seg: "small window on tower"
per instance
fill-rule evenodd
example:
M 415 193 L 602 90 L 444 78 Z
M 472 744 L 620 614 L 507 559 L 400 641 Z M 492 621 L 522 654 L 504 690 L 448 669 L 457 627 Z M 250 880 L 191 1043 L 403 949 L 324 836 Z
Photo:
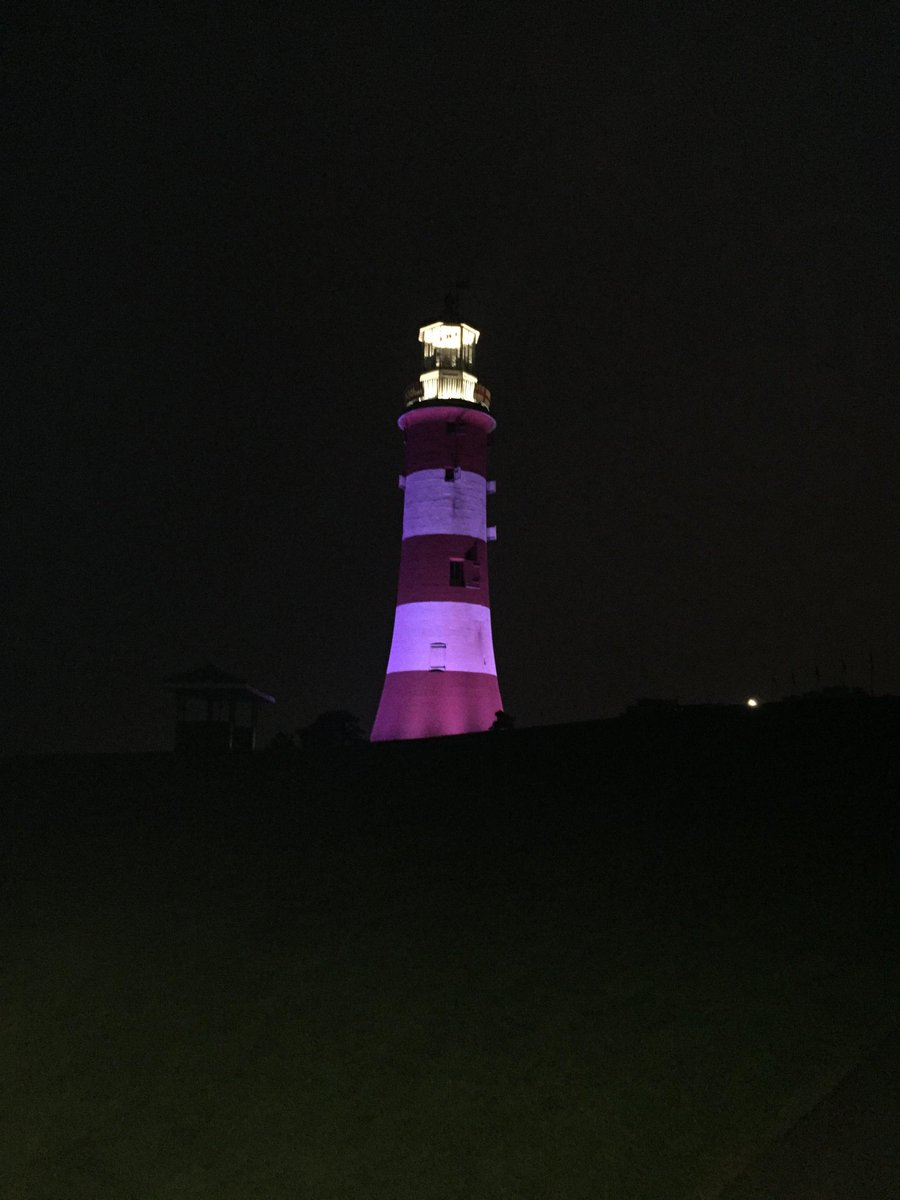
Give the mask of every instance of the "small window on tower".
M 453 468 L 446 468 L 445 471 L 444 478 L 446 482 L 453 482 L 455 478 L 455 472 Z
M 465 587 L 464 567 L 463 561 L 458 559 L 450 559 L 450 565 L 449 582 L 450 586 L 459 587 Z

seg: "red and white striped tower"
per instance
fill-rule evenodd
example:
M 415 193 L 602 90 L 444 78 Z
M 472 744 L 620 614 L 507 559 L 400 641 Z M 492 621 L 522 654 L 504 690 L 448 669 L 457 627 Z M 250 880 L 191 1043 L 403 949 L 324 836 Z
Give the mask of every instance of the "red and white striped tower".
M 419 329 L 425 361 L 419 384 L 406 390 L 406 409 L 397 422 L 404 433 L 405 457 L 403 528 L 398 594 L 387 674 L 371 737 L 373 741 L 411 739 L 488 730 L 502 706 L 493 653 L 488 583 L 487 542 L 495 537 L 495 529 L 486 525 L 486 496 L 495 486 L 486 479 L 488 440 L 496 424 L 490 413 L 490 393 L 474 376 L 474 355 L 480 332 L 452 317 Z

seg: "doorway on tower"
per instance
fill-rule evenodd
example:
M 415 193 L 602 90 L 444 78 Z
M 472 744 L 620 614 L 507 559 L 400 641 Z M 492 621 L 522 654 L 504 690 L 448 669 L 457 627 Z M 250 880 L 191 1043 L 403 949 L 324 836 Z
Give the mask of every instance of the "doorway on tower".
M 429 669 L 432 671 L 446 671 L 446 643 L 438 642 L 432 642 L 430 648 L 430 665 Z

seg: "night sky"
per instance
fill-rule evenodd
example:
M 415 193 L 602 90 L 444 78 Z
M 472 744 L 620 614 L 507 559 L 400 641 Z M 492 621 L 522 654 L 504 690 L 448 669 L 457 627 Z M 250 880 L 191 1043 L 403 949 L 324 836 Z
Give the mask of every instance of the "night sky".
M 13 350 L 4 416 L 5 751 L 165 749 L 171 742 L 172 705 L 161 680 L 210 660 L 278 697 L 263 739 L 341 707 L 371 725 L 387 663 L 399 558 L 402 389 L 419 374 L 418 327 L 440 317 L 447 285 L 468 279 L 460 315 L 482 331 L 476 372 L 494 394 L 492 609 L 503 702 L 521 726 L 615 715 L 639 695 L 728 703 L 835 683 L 870 686 L 870 651 L 876 691 L 900 691 L 897 529 L 896 278 L 892 180 L 896 28 L 836 4 L 764 15 L 720 4 L 591 6 L 333 5 L 209 3 L 168 18 L 145 7 L 76 6 L 52 21 L 14 25 L 7 40 L 12 189 L 7 322 Z

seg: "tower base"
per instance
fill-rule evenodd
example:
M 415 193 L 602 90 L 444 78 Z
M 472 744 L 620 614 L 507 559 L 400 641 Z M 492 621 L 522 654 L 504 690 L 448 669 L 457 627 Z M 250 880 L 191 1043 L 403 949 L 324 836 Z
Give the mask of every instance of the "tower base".
M 372 741 L 406 740 L 485 731 L 491 727 L 502 704 L 496 675 L 482 673 L 454 671 L 400 671 L 387 674 L 380 702 L 370 737 Z

